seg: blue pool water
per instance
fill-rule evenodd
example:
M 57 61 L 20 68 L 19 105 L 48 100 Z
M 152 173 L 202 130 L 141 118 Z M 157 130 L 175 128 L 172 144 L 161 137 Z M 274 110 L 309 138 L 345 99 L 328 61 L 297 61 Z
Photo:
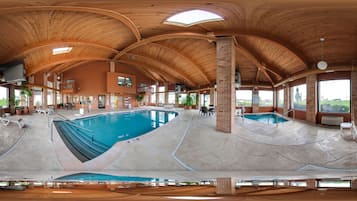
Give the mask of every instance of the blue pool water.
M 151 131 L 165 124 L 173 119 L 177 116 L 176 112 L 152 110 L 145 110 L 140 111 L 121 113 L 102 114 L 86 118 L 77 119 L 72 121 L 54 121 L 55 125 L 61 137 L 67 146 L 77 158 L 83 162 L 95 158 L 106 151 L 117 142 L 131 139 L 140 140 L 139 136 Z
M 288 121 L 288 120 L 276 114 L 272 113 L 267 113 L 263 114 L 245 114 L 244 117 L 245 118 L 261 122 L 268 124 L 273 124 L 280 123 Z
M 78 174 L 67 175 L 56 179 L 54 180 L 63 181 L 112 181 L 131 182 L 149 182 L 159 180 L 155 178 L 143 177 L 139 177 L 121 176 L 117 176 L 104 174 L 90 173 L 76 173 Z

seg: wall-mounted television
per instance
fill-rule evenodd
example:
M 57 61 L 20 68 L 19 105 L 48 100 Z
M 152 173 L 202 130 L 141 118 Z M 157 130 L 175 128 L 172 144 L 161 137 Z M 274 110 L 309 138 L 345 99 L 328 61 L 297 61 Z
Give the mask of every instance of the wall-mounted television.
M 1 71 L 3 76 L 2 80 L 9 83 L 13 83 L 26 81 L 26 72 L 24 63 L 20 62 L 16 62 L 18 63 L 11 63 L 0 66 L 0 71 Z

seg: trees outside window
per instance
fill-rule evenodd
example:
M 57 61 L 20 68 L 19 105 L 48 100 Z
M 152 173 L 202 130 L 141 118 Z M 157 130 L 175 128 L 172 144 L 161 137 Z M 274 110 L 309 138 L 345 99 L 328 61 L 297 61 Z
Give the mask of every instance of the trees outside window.
M 319 112 L 343 113 L 349 113 L 350 111 L 350 89 L 351 91 L 350 84 L 350 80 L 330 80 L 328 81 L 320 81 L 319 84 Z

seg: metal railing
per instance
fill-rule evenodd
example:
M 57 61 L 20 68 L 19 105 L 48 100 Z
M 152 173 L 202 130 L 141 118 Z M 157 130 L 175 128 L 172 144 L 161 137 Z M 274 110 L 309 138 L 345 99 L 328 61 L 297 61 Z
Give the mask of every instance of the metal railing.
M 87 132 L 92 133 L 91 138 L 93 143 L 94 137 L 94 131 L 83 127 L 76 124 L 72 122 L 72 120 L 68 118 L 61 114 L 54 112 L 53 111 L 54 117 L 50 118 L 50 115 L 48 115 L 48 125 L 50 128 L 50 133 L 52 143 L 53 141 L 53 127 L 54 123 L 53 122 L 56 118 L 56 117 L 61 119 L 62 120 L 66 121 L 66 123 L 79 129 L 83 130 Z

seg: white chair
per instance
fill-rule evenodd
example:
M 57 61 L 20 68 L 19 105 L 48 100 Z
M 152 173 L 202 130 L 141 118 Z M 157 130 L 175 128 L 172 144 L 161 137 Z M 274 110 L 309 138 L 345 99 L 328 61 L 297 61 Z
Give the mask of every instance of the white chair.
M 0 117 L 0 119 L 4 126 L 7 126 L 11 123 L 16 123 L 20 129 L 24 127 L 25 125 L 24 121 L 22 120 L 24 119 L 12 120 L 6 118 Z

